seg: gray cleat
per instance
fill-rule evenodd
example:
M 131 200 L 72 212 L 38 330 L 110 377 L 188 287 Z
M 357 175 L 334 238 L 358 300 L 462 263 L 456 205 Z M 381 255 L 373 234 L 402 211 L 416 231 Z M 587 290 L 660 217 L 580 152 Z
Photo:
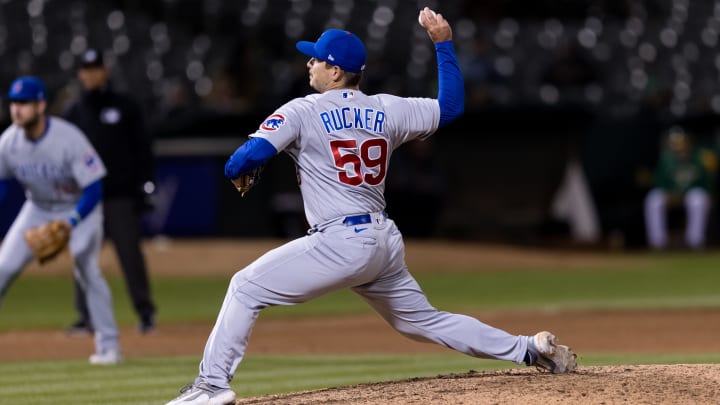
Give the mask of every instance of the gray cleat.
M 535 350 L 532 350 L 533 360 L 531 365 L 547 370 L 555 374 L 560 374 L 574 372 L 577 366 L 576 355 L 568 346 L 556 344 L 556 336 L 547 331 L 542 331 L 533 336 L 532 341 Z
M 235 405 L 236 394 L 230 389 L 222 388 L 203 382 L 196 382 L 193 384 L 188 384 L 180 390 L 181 395 L 166 404 L 167 405 Z

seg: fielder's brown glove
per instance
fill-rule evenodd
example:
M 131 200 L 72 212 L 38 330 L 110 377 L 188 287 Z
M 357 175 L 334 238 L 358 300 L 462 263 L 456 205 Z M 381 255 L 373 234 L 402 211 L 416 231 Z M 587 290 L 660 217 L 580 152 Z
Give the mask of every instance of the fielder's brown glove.
M 258 167 L 252 171 L 244 174 L 236 178 L 231 180 L 238 192 L 240 192 L 242 197 L 254 186 L 260 181 L 260 175 L 264 169 L 264 165 Z
M 27 230 L 24 234 L 24 238 L 28 244 L 33 254 L 38 260 L 42 264 L 56 257 L 67 245 L 70 238 L 71 226 L 68 222 L 60 220 L 55 220 L 47 223 L 41 226 Z

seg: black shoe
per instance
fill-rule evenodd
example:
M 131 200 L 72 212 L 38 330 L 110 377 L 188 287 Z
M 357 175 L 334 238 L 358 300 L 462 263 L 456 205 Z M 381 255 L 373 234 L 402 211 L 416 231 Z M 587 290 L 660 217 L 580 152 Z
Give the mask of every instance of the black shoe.
M 138 325 L 138 329 L 139 333 L 144 334 L 148 334 L 154 332 L 156 328 L 155 317 L 154 315 L 143 315 Z
M 80 319 L 66 328 L 66 333 L 70 335 L 92 335 L 94 332 L 94 330 L 90 323 L 86 320 Z

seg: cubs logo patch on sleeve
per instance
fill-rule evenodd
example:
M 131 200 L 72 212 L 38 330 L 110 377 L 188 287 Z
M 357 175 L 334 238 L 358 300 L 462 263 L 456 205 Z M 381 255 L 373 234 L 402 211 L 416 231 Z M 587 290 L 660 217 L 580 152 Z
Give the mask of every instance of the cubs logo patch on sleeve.
M 97 159 L 95 155 L 89 152 L 87 152 L 84 158 L 84 162 L 87 168 L 92 170 L 96 170 L 98 168 Z
M 266 131 L 274 131 L 278 130 L 281 126 L 285 124 L 286 118 L 281 114 L 276 113 L 269 116 L 263 123 L 260 128 Z

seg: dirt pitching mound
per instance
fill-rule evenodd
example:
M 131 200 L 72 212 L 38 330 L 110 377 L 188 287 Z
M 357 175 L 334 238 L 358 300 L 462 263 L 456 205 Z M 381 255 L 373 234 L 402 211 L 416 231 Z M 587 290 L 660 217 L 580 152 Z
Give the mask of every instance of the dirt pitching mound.
M 280 404 L 287 405 L 332 404 L 525 404 L 533 403 L 551 404 L 714 404 L 720 397 L 720 364 L 694 364 L 690 365 L 659 365 L 580 367 L 575 373 L 566 375 L 554 375 L 527 368 L 488 372 L 471 371 L 463 374 L 443 375 L 433 378 L 419 378 L 395 382 L 388 382 L 240 399 L 235 404 Z

